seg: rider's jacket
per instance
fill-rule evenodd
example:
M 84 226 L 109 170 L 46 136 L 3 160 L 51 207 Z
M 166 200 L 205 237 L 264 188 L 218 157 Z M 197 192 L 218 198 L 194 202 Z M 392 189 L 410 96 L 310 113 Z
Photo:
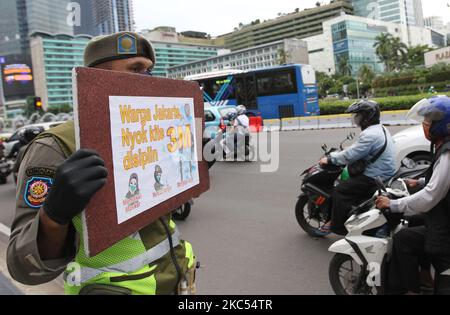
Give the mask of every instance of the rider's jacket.
M 340 152 L 331 153 L 331 162 L 335 165 L 349 165 L 363 159 L 368 161 L 375 157 L 380 150 L 382 150 L 386 140 L 383 130 L 384 127 L 380 124 L 368 127 L 361 133 L 356 143 L 345 150 Z M 385 151 L 377 161 L 368 165 L 364 174 L 365 175 L 375 179 L 379 176 L 385 182 L 394 176 L 396 171 L 395 166 L 396 165 L 395 158 L 395 146 L 391 135 L 385 127 L 387 139 L 387 146 Z

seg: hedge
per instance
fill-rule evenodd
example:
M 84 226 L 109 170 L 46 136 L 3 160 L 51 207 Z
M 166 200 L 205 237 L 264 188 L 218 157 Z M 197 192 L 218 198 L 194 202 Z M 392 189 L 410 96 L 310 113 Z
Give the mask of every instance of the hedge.
M 413 107 L 416 103 L 425 98 L 433 96 L 429 94 L 419 94 L 419 95 L 378 98 L 372 99 L 378 102 L 382 111 L 403 110 L 408 110 Z M 328 115 L 343 114 L 347 110 L 350 105 L 357 100 L 340 101 L 342 100 L 321 100 L 320 105 L 321 115 Z M 450 96 L 450 91 L 445 93 L 441 93 L 441 95 L 446 95 Z
M 416 83 L 416 84 L 396 86 L 394 87 L 379 88 L 375 90 L 375 97 L 387 97 L 391 93 L 395 93 L 396 96 L 412 95 L 416 95 L 419 91 L 419 87 L 420 85 Z M 432 85 L 437 92 L 445 92 L 450 84 L 450 79 L 449 81 L 439 82 L 435 82 L 423 84 L 424 90 L 427 91 Z

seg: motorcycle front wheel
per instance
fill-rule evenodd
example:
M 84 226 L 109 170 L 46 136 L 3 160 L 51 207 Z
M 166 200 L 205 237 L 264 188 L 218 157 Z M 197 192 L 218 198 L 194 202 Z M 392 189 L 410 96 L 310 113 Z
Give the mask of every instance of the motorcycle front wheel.
M 317 234 L 317 230 L 319 229 L 327 223 L 322 214 L 320 208 L 311 208 L 316 206 L 311 204 L 309 198 L 306 194 L 302 194 L 299 198 L 295 209 L 295 213 L 297 221 L 301 228 L 308 234 L 313 237 L 321 237 Z
M 329 278 L 332 288 L 336 295 L 382 295 L 382 291 L 381 288 L 375 287 L 369 287 L 366 282 L 366 279 L 362 280 L 362 286 L 358 288 L 358 282 L 362 274 L 367 272 L 350 256 L 342 254 L 336 254 L 330 262 L 329 273 Z
M 186 203 L 186 204 L 179 208 L 174 211 L 172 215 L 173 219 L 177 221 L 185 221 L 190 214 L 191 210 L 191 205 L 190 203 Z

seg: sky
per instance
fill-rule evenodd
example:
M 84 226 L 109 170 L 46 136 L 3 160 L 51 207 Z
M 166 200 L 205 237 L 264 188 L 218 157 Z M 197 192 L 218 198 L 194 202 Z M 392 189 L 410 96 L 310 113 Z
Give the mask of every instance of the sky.
M 257 19 L 263 20 L 277 17 L 278 13 L 287 13 L 294 12 L 296 8 L 305 9 L 305 8 L 314 7 L 317 0 L 278 0 L 274 1 L 264 0 L 224 0 L 220 1 L 216 0 L 164 0 L 160 1 L 152 0 L 134 0 L 134 7 L 137 30 L 148 29 L 152 29 L 158 26 L 173 26 L 180 32 L 191 30 L 205 32 L 215 36 L 221 35 L 230 32 L 241 23 L 247 24 Z M 424 8 L 424 16 L 436 15 L 444 17 L 444 22 L 450 22 L 450 7 L 447 6 L 450 0 L 422 0 Z M 327 4 L 330 1 L 320 1 Z

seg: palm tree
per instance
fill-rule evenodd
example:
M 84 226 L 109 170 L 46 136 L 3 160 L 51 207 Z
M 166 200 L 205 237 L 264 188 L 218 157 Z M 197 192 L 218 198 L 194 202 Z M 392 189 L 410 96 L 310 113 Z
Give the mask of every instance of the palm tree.
M 342 76 L 351 76 L 352 74 L 353 68 L 349 61 L 349 59 L 346 55 L 345 57 L 340 57 L 338 62 L 338 66 L 339 72 Z
M 395 39 L 394 37 L 391 43 L 392 47 L 392 58 L 391 56 L 392 68 L 395 70 L 401 70 L 404 65 L 406 62 L 406 58 L 407 54 L 408 46 L 402 42 L 400 38 L 396 37 Z
M 382 33 L 375 38 L 376 42 L 373 47 L 376 48 L 376 53 L 381 62 L 385 64 L 387 72 L 391 72 L 392 71 L 390 67 L 391 65 L 390 61 L 392 54 L 392 43 L 393 37 L 391 34 L 387 33 Z

